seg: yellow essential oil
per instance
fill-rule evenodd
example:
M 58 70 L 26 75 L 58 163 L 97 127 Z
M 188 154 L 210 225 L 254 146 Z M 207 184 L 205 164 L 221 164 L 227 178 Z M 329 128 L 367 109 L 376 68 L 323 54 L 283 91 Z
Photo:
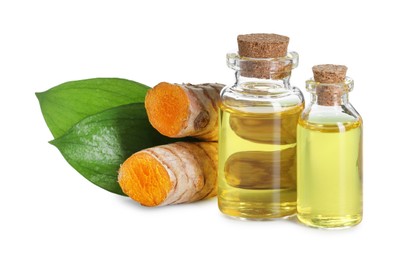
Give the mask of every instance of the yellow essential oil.
M 227 215 L 243 218 L 263 219 L 285 217 L 296 213 L 296 127 L 298 118 L 303 108 L 303 103 L 274 113 L 248 113 L 222 106 L 220 112 L 219 165 L 218 188 L 218 201 L 220 210 Z
M 351 122 L 345 124 L 335 125 L 311 124 L 300 119 L 297 131 L 298 138 L 298 217 L 301 222 L 310 226 L 329 228 L 333 228 L 351 226 L 358 224 L 362 218 L 362 128 L 361 121 Z
M 304 99 L 300 90 L 290 85 L 291 70 L 298 66 L 298 54 L 294 52 L 287 52 L 289 37 L 273 34 L 249 34 L 237 36 L 239 52 L 227 54 L 227 65 L 235 71 L 236 81 L 234 85 L 225 87 L 220 93 L 219 133 L 218 205 L 221 212 L 230 216 L 246 219 L 269 219 L 286 217 L 295 214 L 297 201 L 296 184 L 297 178 L 296 155 L 297 123 L 304 106 Z
M 297 128 L 297 178 L 297 190 L 298 194 L 297 215 L 300 221 L 309 226 L 321 228 L 342 228 L 356 225 L 361 222 L 363 209 L 362 127 L 362 118 L 349 102 L 348 94 L 353 88 L 353 80 L 346 76 L 347 66 L 324 64 L 313 67 L 314 78 L 307 81 L 307 89 L 312 95 L 311 103 L 300 116 Z

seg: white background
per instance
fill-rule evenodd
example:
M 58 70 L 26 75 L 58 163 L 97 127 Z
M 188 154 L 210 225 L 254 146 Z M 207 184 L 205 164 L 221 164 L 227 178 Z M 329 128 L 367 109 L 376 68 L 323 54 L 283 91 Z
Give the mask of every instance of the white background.
M 14 1 L 0 2 L 0 111 L 1 115 L 0 142 L 0 259 L 290 259 L 366 259 L 373 255 L 380 259 L 405 259 L 405 187 L 406 183 L 404 126 L 405 82 L 405 13 L 400 1 L 232 1 L 88 1 Z M 53 139 L 43 119 L 34 92 L 44 91 L 66 81 L 97 77 L 120 77 L 135 80 L 151 86 L 161 81 L 178 82 L 221 82 L 229 84 L 234 80 L 233 72 L 225 65 L 225 53 L 237 49 L 236 35 L 254 32 L 272 32 L 291 36 L 290 49 L 300 53 L 300 65 L 294 72 L 290 82 L 304 90 L 304 83 L 311 75 L 311 65 L 323 63 L 345 64 L 349 67 L 348 75 L 355 79 L 355 88 L 349 98 L 364 118 L 364 221 L 357 227 L 349 230 L 327 231 L 308 228 L 291 221 L 249 222 L 232 220 L 219 213 L 215 199 L 198 203 L 158 208 L 144 208 L 127 198 L 112 194 L 92 185 L 67 164 L 57 149 L 46 142 Z

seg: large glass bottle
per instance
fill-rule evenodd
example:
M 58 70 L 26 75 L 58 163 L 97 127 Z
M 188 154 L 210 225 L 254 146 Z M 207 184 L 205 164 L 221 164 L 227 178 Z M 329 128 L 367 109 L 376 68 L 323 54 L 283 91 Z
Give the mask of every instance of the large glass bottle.
M 303 112 L 299 119 L 298 130 L 298 219 L 306 225 L 323 228 L 338 228 L 356 225 L 362 220 L 362 120 L 360 116 L 348 100 L 348 94 L 353 88 L 353 80 L 346 76 L 347 67 L 338 65 L 318 65 L 313 68 L 314 78 L 306 82 L 307 89 L 312 95 L 311 103 Z
M 254 40 L 250 43 L 253 49 L 240 43 L 241 36 L 238 37 L 239 43 L 239 53 L 231 53 L 227 55 L 227 65 L 236 71 L 236 81 L 234 85 L 224 88 L 221 93 L 220 118 L 219 151 L 218 203 L 221 211 L 225 214 L 239 218 L 256 219 L 265 219 L 289 216 L 296 213 L 296 127 L 298 118 L 304 107 L 304 99 L 299 89 L 291 86 L 289 82 L 292 70 L 298 66 L 298 54 L 294 52 L 287 53 L 287 42 L 285 42 L 285 51 L 281 50 L 279 42 L 290 38 L 272 34 L 252 34 L 242 36 L 243 39 Z M 261 58 L 249 56 L 259 56 L 257 50 L 264 53 Z M 248 53 L 245 57 L 242 53 Z

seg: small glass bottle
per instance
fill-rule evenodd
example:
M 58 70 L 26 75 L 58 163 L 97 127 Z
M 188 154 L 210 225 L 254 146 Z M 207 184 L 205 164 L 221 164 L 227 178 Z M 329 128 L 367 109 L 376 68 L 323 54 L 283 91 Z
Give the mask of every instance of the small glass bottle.
M 353 80 L 346 76 L 347 67 L 340 65 L 319 65 L 313 67 L 314 79 L 310 79 L 306 83 L 307 90 L 312 94 L 311 104 L 305 109 L 299 119 L 298 129 L 298 219 L 303 223 L 310 226 L 324 228 L 341 228 L 355 225 L 361 222 L 362 216 L 362 120 L 359 114 L 348 101 L 348 94 L 353 88 Z
M 272 34 L 250 34 L 238 36 L 239 53 L 231 53 L 227 55 L 228 66 L 236 71 L 236 81 L 234 85 L 224 88 L 221 93 L 219 132 L 219 157 L 218 202 L 219 208 L 224 214 L 235 217 L 247 219 L 264 219 L 286 217 L 296 213 L 296 127 L 298 118 L 304 107 L 304 98 L 299 89 L 291 86 L 289 82 L 291 70 L 298 66 L 298 54 L 294 52 L 287 53 L 289 38 L 284 36 Z

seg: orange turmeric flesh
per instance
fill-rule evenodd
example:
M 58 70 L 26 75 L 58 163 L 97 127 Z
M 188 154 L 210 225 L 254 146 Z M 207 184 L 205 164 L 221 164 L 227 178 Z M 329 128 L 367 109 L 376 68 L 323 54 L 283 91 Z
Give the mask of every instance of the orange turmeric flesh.
M 156 206 L 162 203 L 168 195 L 172 185 L 167 172 L 163 166 L 151 155 L 147 153 L 138 153 L 137 156 L 133 156 L 122 165 L 120 171 L 124 171 L 127 173 L 119 176 L 119 183 L 124 193 L 145 206 Z
M 150 123 L 162 134 L 167 136 L 174 137 L 183 129 L 189 116 L 189 100 L 186 93 L 182 89 L 180 86 L 175 85 L 164 82 L 161 82 L 148 92 L 148 97 L 145 101 L 145 104 Z
M 215 83 L 208 83 L 196 85 L 188 84 L 173 84 L 165 82 L 161 82 L 153 88 L 148 91 L 145 100 L 145 105 L 149 121 L 153 127 L 163 135 L 175 138 L 191 136 L 207 141 L 218 141 L 218 107 L 220 96 L 220 92 L 224 85 Z
M 134 154 L 125 161 L 121 166 L 119 170 L 118 181 L 124 193 L 142 205 L 151 207 L 193 202 L 215 196 L 217 192 L 217 169 L 218 163 L 217 152 L 217 143 L 213 142 L 196 142 L 192 143 L 184 142 L 178 142 L 145 149 Z

